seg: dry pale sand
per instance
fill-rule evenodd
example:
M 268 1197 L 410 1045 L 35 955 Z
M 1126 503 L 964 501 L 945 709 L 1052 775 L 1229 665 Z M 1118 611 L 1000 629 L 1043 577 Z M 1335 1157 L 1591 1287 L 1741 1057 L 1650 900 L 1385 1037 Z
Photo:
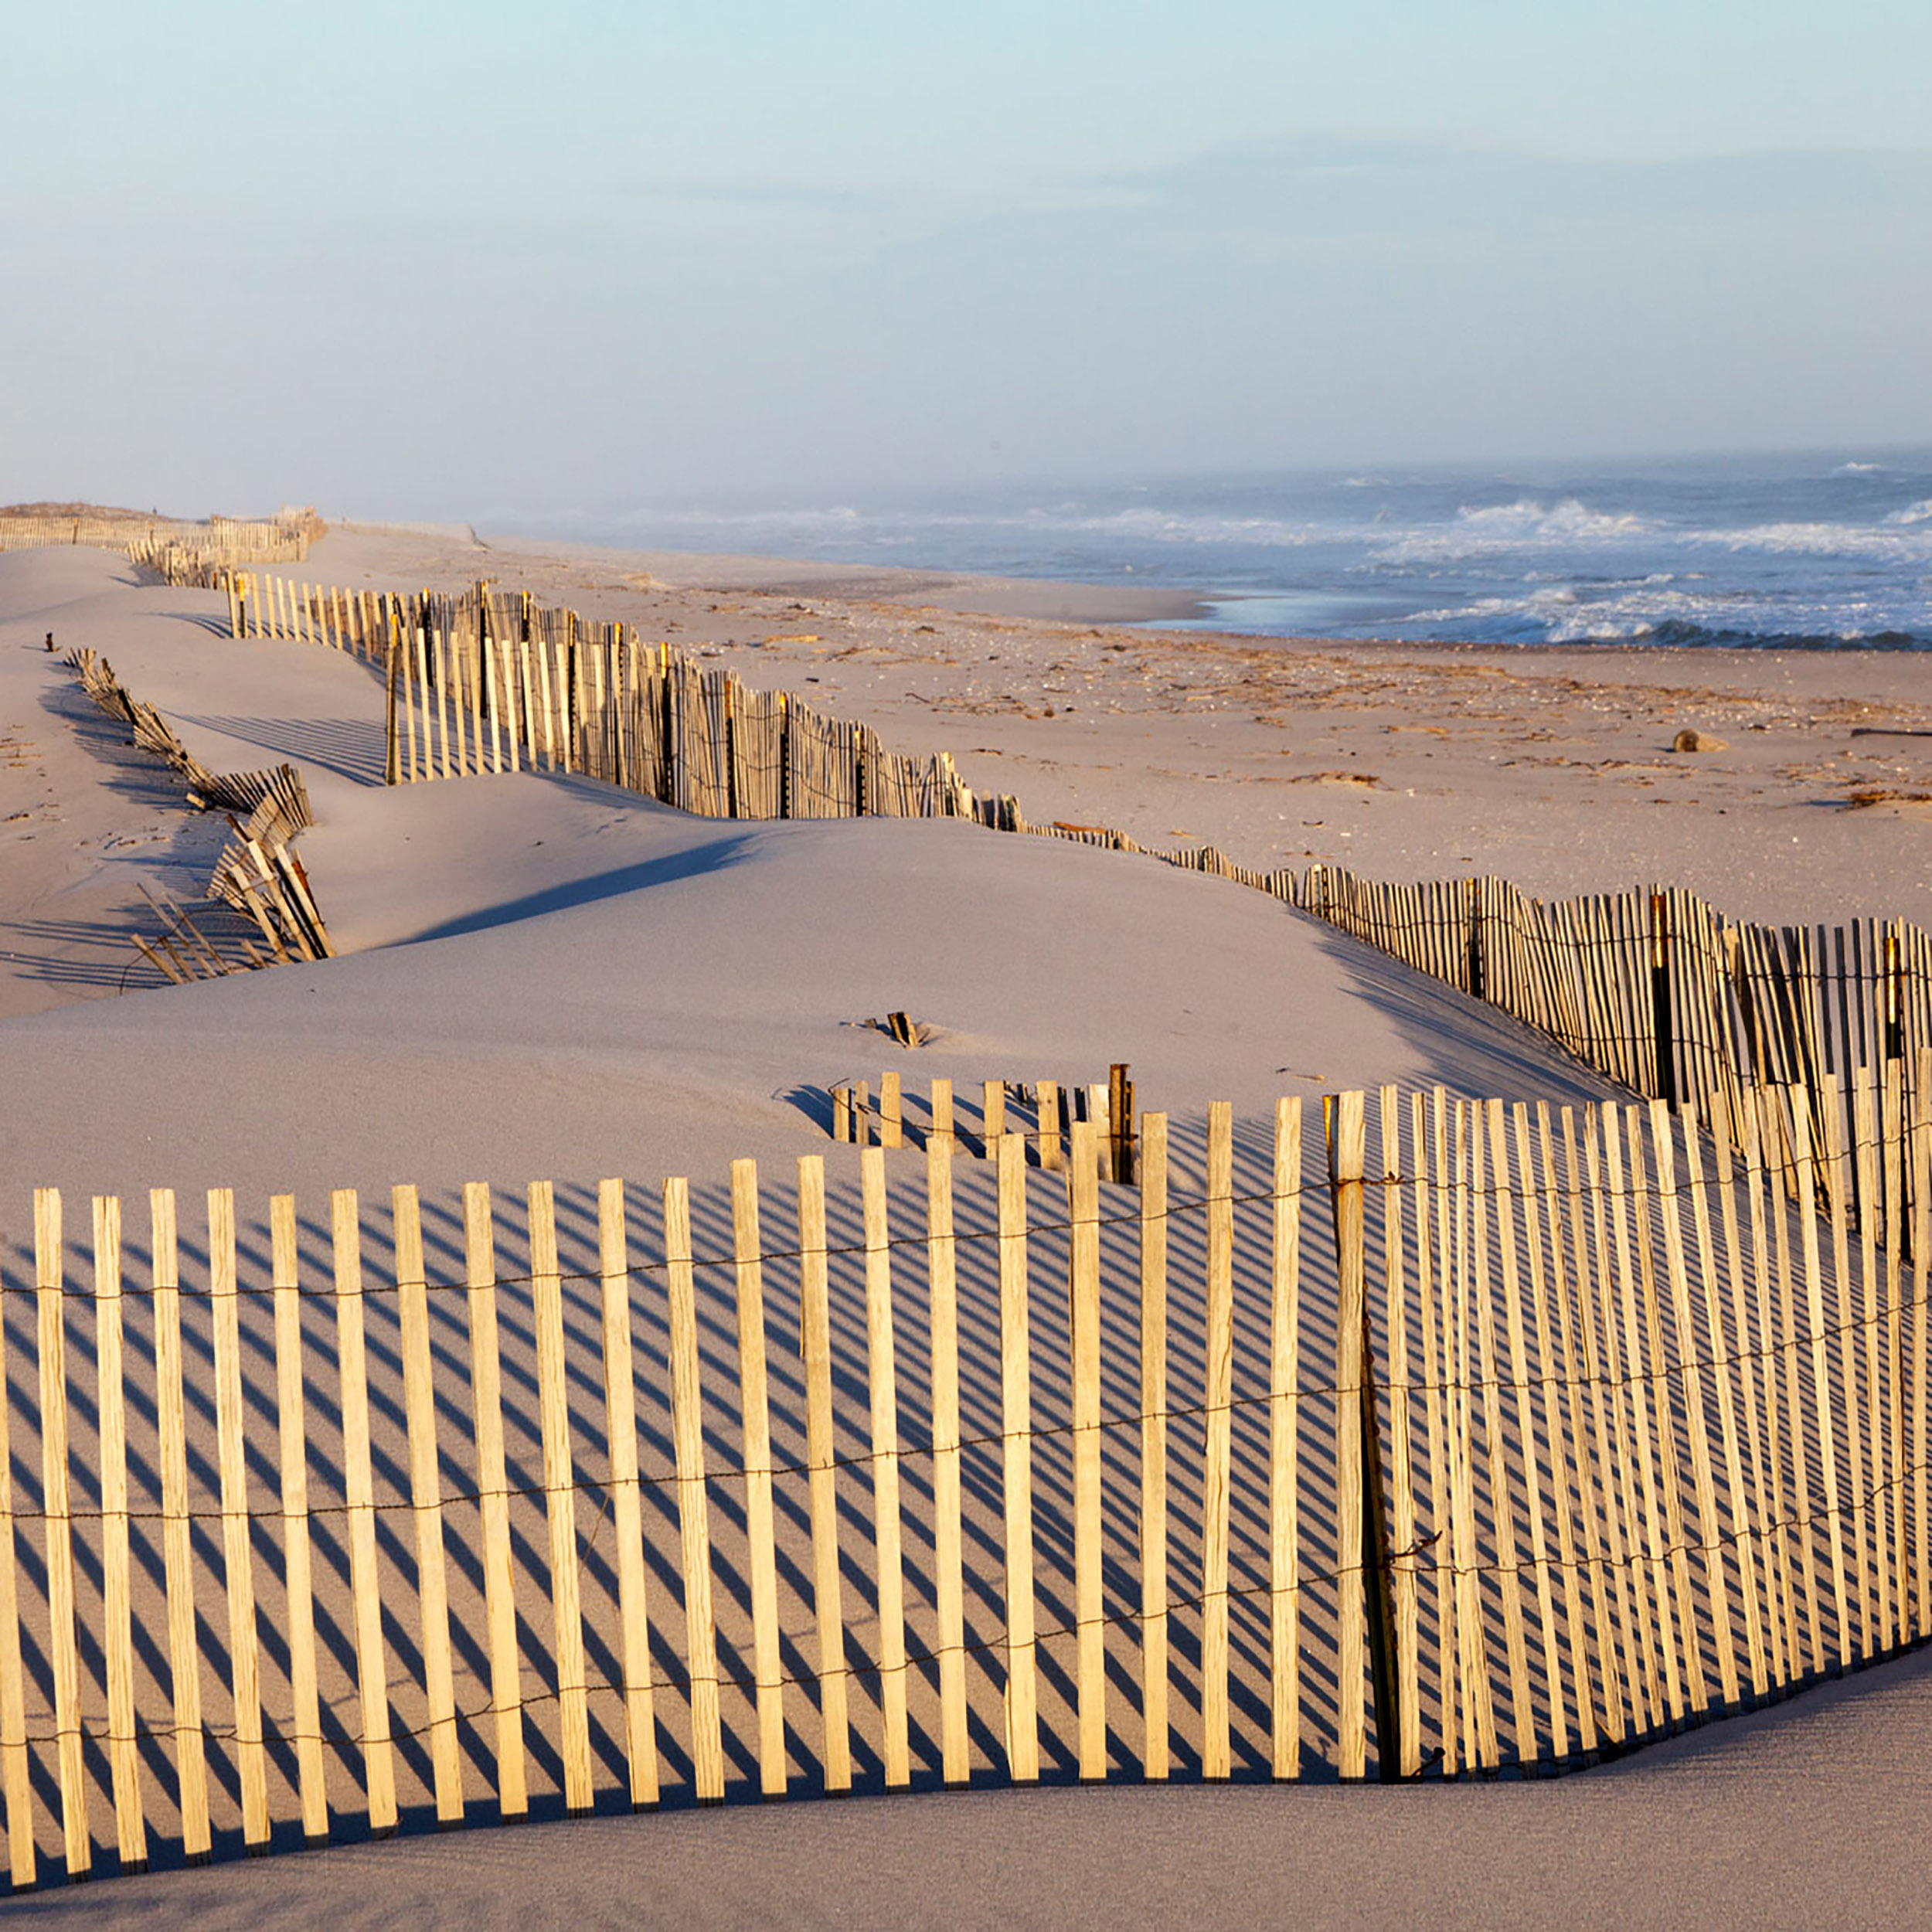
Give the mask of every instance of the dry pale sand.
M 1882 1666 L 1774 1709 L 1657 1747 L 1613 1769 L 1543 1783 L 1416 1788 L 1063 1788 L 871 1799 L 544 1825 L 352 1847 L 128 1880 L 16 1903 L 22 1922 L 242 1927 L 266 1923 L 492 1928 L 529 1925 L 903 1927 L 1287 1926 L 1706 1927 L 1713 1931 L 1837 1923 L 1879 1928 L 1924 1924 L 1923 1822 L 1932 1789 L 1925 1746 L 1932 1733 L 1932 1675 L 1922 1655 Z
M 315 649 L 213 637 L 213 596 L 145 587 L 111 557 L 81 551 L 0 556 L 0 1026 L 6 1270 L 17 1281 L 27 1187 L 133 1192 L 152 1185 L 294 1189 L 312 1214 L 327 1186 L 688 1173 L 715 1182 L 729 1158 L 821 1151 L 823 1087 L 896 1063 L 908 1077 L 1091 1079 L 1128 1058 L 1148 1104 L 1196 1123 L 1206 1103 L 1391 1081 L 1563 1100 L 1607 1090 L 1524 1031 L 1249 892 L 1153 862 L 940 823 L 741 825 L 689 821 L 591 784 L 529 777 L 379 787 L 379 694 L 365 671 Z M 1927 740 L 1852 738 L 1852 726 L 1928 723 L 1906 660 L 1280 648 L 1107 628 L 1145 607 L 1067 603 L 1073 624 L 968 613 L 973 586 L 708 560 L 509 554 L 413 538 L 330 537 L 293 577 L 399 587 L 488 576 L 668 636 L 869 719 L 904 749 L 951 748 L 976 786 L 1016 791 L 1032 815 L 1116 824 L 1152 843 L 1185 832 L 1252 864 L 1329 855 L 1396 877 L 1489 867 L 1547 891 L 1677 878 L 1735 911 L 1792 917 L 1919 910 L 1926 830 L 1911 807 L 1848 807 L 1853 780 L 1922 789 Z M 1869 1923 L 1915 1920 L 1918 1808 L 1932 1721 L 1920 1662 L 1910 1660 L 1582 1779 L 1483 1789 L 998 1792 L 615 1820 L 428 1838 L 108 1885 L 15 1909 L 187 1919 L 897 1924 L 1277 1920 L 1793 1923 L 1848 1909 Z M 191 896 L 215 842 L 155 767 L 120 746 L 40 642 L 99 649 L 213 766 L 299 763 L 318 810 L 303 852 L 345 959 L 114 999 L 143 878 Z M 848 1023 L 895 1007 L 944 1029 L 916 1057 Z M 1681 723 L 1718 730 L 1736 750 L 1688 763 L 1663 750 Z

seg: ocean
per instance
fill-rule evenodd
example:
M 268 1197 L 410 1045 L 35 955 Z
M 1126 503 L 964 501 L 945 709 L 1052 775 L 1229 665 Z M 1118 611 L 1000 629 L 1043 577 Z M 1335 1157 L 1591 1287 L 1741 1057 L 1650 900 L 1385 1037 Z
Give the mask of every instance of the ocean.
M 1203 600 L 1198 627 L 1281 635 L 1534 643 L 1630 642 L 1799 648 L 1932 648 L 1932 449 L 1615 462 L 1206 475 L 1104 485 L 1041 484 L 727 508 L 687 505 L 496 519 L 522 533 L 638 548 L 720 551 L 1192 590 Z

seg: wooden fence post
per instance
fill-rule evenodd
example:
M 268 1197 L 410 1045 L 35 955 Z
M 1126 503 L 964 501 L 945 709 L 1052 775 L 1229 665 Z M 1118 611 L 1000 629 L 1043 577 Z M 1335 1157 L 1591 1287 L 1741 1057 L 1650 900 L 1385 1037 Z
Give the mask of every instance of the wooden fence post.
M 1230 1776 L 1228 1594 L 1230 1532 L 1233 1332 L 1232 1239 L 1233 1227 L 1232 1109 L 1227 1102 L 1213 1102 L 1209 1109 L 1206 1204 L 1206 1221 L 1202 1612 L 1202 1777 L 1222 1781 Z
M 1111 1067 L 1108 1115 L 1111 1179 L 1117 1185 L 1132 1185 L 1135 1179 L 1134 1121 L 1134 1090 L 1126 1063 L 1115 1063 Z
M 1670 927 L 1668 896 L 1661 890 L 1653 889 L 1650 895 L 1650 988 L 1656 1094 L 1668 1108 L 1675 1108 L 1678 1096 L 1674 1041 L 1674 1020 L 1670 954 Z

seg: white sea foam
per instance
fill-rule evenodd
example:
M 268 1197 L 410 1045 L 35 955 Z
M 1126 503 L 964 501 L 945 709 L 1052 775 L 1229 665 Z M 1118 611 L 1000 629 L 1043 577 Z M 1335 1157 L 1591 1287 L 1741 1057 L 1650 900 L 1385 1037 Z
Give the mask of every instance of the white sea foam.
M 1932 529 L 1920 532 L 1911 526 L 1932 520 L 1932 505 L 1922 505 L 1923 517 L 1895 513 L 1900 521 L 1888 518 L 1884 526 L 1816 522 L 1781 522 L 1729 530 L 1700 530 L 1685 533 L 1686 542 L 1734 551 L 1881 560 L 1904 563 L 1932 560 Z
M 1607 547 L 1622 546 L 1654 536 L 1656 526 L 1635 513 L 1594 511 L 1573 497 L 1550 505 L 1527 498 L 1503 505 L 1461 508 L 1447 525 L 1413 529 L 1374 553 L 1378 561 L 1414 562 L 1475 558 L 1536 547 Z

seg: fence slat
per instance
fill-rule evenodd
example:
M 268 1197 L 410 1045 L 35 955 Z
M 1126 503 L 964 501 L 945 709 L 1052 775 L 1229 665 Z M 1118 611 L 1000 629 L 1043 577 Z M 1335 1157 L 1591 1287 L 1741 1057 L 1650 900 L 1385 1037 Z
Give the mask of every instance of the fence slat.
M 522 1689 L 502 1403 L 493 1207 L 487 1184 L 466 1183 L 464 1196 L 466 1282 L 472 1417 L 476 1451 L 486 1628 L 490 1664 L 495 1780 L 499 1815 L 507 1819 L 522 1817 L 528 1808 Z
M 934 1136 L 927 1142 L 926 1182 L 936 1580 L 941 1716 L 942 1776 L 948 1785 L 964 1783 L 969 1774 L 969 1740 L 964 1658 L 958 1324 L 951 1144 Z
M 1336 1400 L 1335 1434 L 1337 1529 L 1338 1770 L 1343 1781 L 1360 1780 L 1366 1772 L 1365 1590 L 1371 1586 L 1362 1560 L 1371 1553 L 1362 1529 L 1365 1512 L 1364 1404 L 1373 1396 L 1366 1386 L 1372 1369 L 1368 1355 L 1362 1186 L 1365 1164 L 1363 1096 L 1347 1091 L 1336 1098 L 1329 1127 L 1330 1177 L 1334 1196 L 1338 1280 Z M 1378 1753 L 1388 1748 L 1386 1740 L 1377 1737 Z
M 230 1680 L 245 1842 L 251 1845 L 266 1845 L 270 1832 L 266 1756 L 260 1709 L 259 1642 L 246 1469 L 234 1206 L 232 1190 L 216 1189 L 208 1191 L 209 1240 L 224 1570 L 228 1607 Z
M 883 1149 L 871 1147 L 861 1158 L 869 1401 L 884 1774 L 888 1789 L 905 1786 L 910 1777 L 905 1630 L 903 1565 L 900 1512 L 900 1480 L 889 1246 Z
M 1811 1418 L 1817 1447 L 1821 1493 L 1818 1519 L 1837 1529 L 1842 1501 L 1837 1468 L 1834 1393 L 1826 1346 L 1826 1325 L 1816 1213 L 1810 1207 L 1823 1190 L 1811 1138 L 1811 1110 L 1800 1090 L 1794 1090 L 1790 1122 L 1798 1175 L 1811 1389 Z M 1828 1657 L 1849 1658 L 1851 1639 L 1849 1584 L 1842 1534 L 1832 1533 L 1828 1542 L 1834 1603 L 1835 1649 Z M 1834 1197 L 1830 1210 L 1842 1212 Z
M 1611 1591 L 1604 1573 L 1592 1437 L 1580 1379 L 1584 1372 L 1570 1290 L 1571 1268 L 1566 1266 L 1563 1194 L 1560 1188 L 1549 1105 L 1539 1101 L 1536 1117 L 1536 1148 L 1543 1193 L 1548 1266 L 1547 1301 L 1539 1300 L 1537 1317 L 1550 1436 L 1563 1447 L 1558 1464 L 1560 1549 L 1566 1563 L 1580 1747 L 1587 1754 L 1597 1749 L 1600 1720 L 1614 1742 L 1624 1736 L 1621 1677 L 1611 1621 Z M 1570 1219 L 1577 1279 L 1583 1270 L 1581 1219 L 1573 1206 Z M 1574 1466 L 1574 1518 L 1581 1527 L 1580 1545 L 1572 1526 L 1571 1467 Z M 1557 1318 L 1553 1345 L 1546 1311 L 1553 1301 Z M 1586 1583 L 1589 1600 L 1588 1631 L 1582 1603 Z
M 118 1197 L 96 1196 L 92 1201 L 98 1430 L 102 1517 L 103 1646 L 107 1679 L 109 1753 L 119 1859 L 124 1872 L 145 1870 L 148 1858 L 146 1826 L 142 1804 L 134 1702 L 125 1398 L 123 1349 L 121 1205 Z
M 1853 1192 L 1855 1173 L 1847 1151 L 1846 1076 L 1834 1073 L 1821 1082 L 1816 1097 L 1816 1162 L 1827 1188 L 1837 1318 L 1840 1330 L 1838 1371 L 1845 1422 L 1845 1470 L 1846 1486 L 1855 1502 L 1848 1518 L 1828 1526 L 1835 1547 L 1851 1542 L 1851 1564 L 1859 1651 L 1868 1657 L 1874 1653 L 1876 1619 L 1872 1564 L 1866 1533 L 1867 1513 L 1861 1502 L 1867 1492 L 1861 1417 L 1872 1409 L 1876 1393 L 1869 1379 L 1861 1389 L 1848 1221 L 1858 1209 Z M 1838 1658 L 1850 1662 L 1852 1640 L 1848 1630 L 1840 1634 Z M 1845 963 L 1841 949 L 1837 977 L 1841 1002 L 1846 997 Z M 1841 1005 L 1841 1041 L 1844 1039 L 1849 1010 Z M 1842 1069 L 1846 1063 L 1842 1045 L 1838 1057 Z
M 1502 1614 L 1510 1701 L 1512 1740 L 1519 1761 L 1527 1764 L 1536 1759 L 1537 1747 L 1522 1601 L 1522 1558 L 1503 1422 L 1495 1340 L 1496 1312 L 1492 1284 L 1488 1204 L 1491 1191 L 1486 1148 L 1487 1110 L 1478 1103 L 1471 1113 L 1469 1131 L 1472 1310 L 1478 1349 L 1478 1373 L 1481 1379 L 1485 1469 L 1492 1502 L 1498 1566 L 1496 1575 Z M 1506 1196 L 1497 1192 L 1499 1227 Z
M 191 1862 L 203 1862 L 210 1854 L 211 1830 L 201 1694 L 201 1662 L 194 1600 L 194 1577 L 188 1495 L 176 1208 L 173 1191 L 156 1189 L 150 1192 L 151 1258 L 154 1306 L 157 1423 L 176 1780 L 184 1854 Z
M 577 1814 L 589 1810 L 593 1799 L 586 1668 L 576 1519 L 574 1456 L 570 1420 L 567 1375 L 553 1185 L 545 1180 L 529 1185 L 528 1209 L 539 1385 L 539 1420 L 561 1751 L 566 1811 Z
M 1535 1393 L 1540 1414 L 1540 1434 L 1548 1454 L 1563 1607 L 1563 1656 L 1566 1660 L 1580 1747 L 1586 1753 L 1597 1748 L 1594 1689 L 1571 1505 L 1571 1444 L 1565 1417 L 1557 1404 L 1543 1236 L 1546 1225 L 1554 1233 L 1553 1195 L 1542 1185 L 1532 1152 L 1527 1104 L 1518 1102 L 1511 1112 L 1518 1182 L 1523 1210 L 1524 1243 L 1528 1264 L 1529 1308 L 1535 1349 Z M 1560 1761 L 1568 1755 L 1562 1668 L 1553 1655 L 1549 1668 L 1553 1753 Z M 1526 1386 L 1523 1408 L 1529 1413 L 1529 1389 Z M 1539 1201 L 1546 1212 L 1539 1220 Z
M 848 1675 L 845 1658 L 835 1478 L 836 1452 L 832 1398 L 824 1167 L 821 1156 L 801 1156 L 798 1166 L 800 1267 L 801 1349 L 806 1376 L 808 1448 L 823 1775 L 828 1792 L 849 1791 L 852 1777 Z
M 1205 1295 L 1206 1345 L 1202 1495 L 1202 1776 L 1213 1781 L 1231 1775 L 1228 1591 L 1231 1502 L 1231 1411 L 1233 1355 L 1233 1247 L 1232 1108 L 1226 1102 L 1213 1102 L 1209 1107 L 1206 1209 L 1206 1240 Z
M 1102 1589 L 1102 1485 L 1100 1422 L 1100 1273 L 1097 1140 L 1090 1123 L 1077 1127 L 1069 1178 L 1070 1271 L 1070 1364 L 1076 1602 L 1078 1770 L 1082 1781 L 1104 1781 L 1107 1774 L 1106 1668 Z
M 1516 1224 L 1515 1196 L 1510 1175 L 1510 1151 L 1504 1103 L 1492 1099 L 1486 1107 L 1490 1163 L 1497 1221 L 1504 1329 L 1509 1357 L 1509 1386 L 1516 1422 L 1505 1444 L 1513 1437 L 1522 1485 L 1530 1536 L 1530 1561 L 1536 1595 L 1539 1648 L 1548 1692 L 1552 1750 L 1559 1760 L 1568 1754 L 1568 1736 L 1563 1698 L 1563 1673 L 1530 1389 Z M 1526 1204 L 1526 1217 L 1533 1240 L 1533 1190 Z M 1506 1507 L 1498 1492 L 1498 1514 L 1506 1514 Z
M 12 1471 L 10 1386 L 4 1323 L 0 1323 L 0 1785 L 5 1794 L 10 1882 L 16 1892 L 32 1886 L 37 1876 L 37 1858 L 32 1812 L 32 1770 L 27 1740 L 19 1594 L 19 1571 Z
M 417 1553 L 417 1588 L 430 1746 L 437 1818 L 445 1826 L 462 1821 L 464 1801 L 457 1730 L 435 1403 L 418 1196 L 413 1185 L 393 1189 L 396 1283 L 399 1302 L 411 1498 Z
M 1740 1690 L 1729 1590 L 1724 1572 L 1702 1373 L 1696 1366 L 1702 1352 L 1692 1305 L 1675 1155 L 1675 1134 L 1670 1111 L 1660 1098 L 1650 1104 L 1649 1126 L 1677 1359 L 1682 1368 L 1680 1386 L 1691 1452 L 1703 1590 L 1719 1668 L 1721 1694 L 1726 1706 L 1736 1704 Z M 1701 1685 L 1704 1672 L 1693 1659 L 1693 1682 Z M 1668 1426 L 1668 1409 L 1660 1409 L 1659 1426 Z M 1676 1541 L 1684 1543 L 1687 1534 L 1680 1526 Z M 1687 1123 L 1686 1137 L 1695 1129 Z
M 1745 1489 L 1728 1353 L 1741 1357 L 1743 1350 L 1726 1342 L 1723 1321 L 1723 1295 L 1716 1266 L 1713 1226 L 1696 1114 L 1687 1108 L 1685 1116 L 1685 1156 L 1692 1213 L 1708 1354 L 1719 1412 L 1720 1452 L 1723 1459 L 1725 1499 L 1732 1556 L 1738 1573 L 1740 1611 L 1744 1627 L 1747 1665 L 1753 1698 L 1761 1699 L 1769 1685 L 1750 1516 Z M 1713 1550 L 1708 1562 L 1721 1583 L 1722 1549 Z M 1706 1542 L 1713 1541 L 1718 1532 L 1713 1523 L 1705 1529 Z M 1738 1695 L 1733 1665 L 1733 1680 L 1726 1697 Z
M 1383 1170 L 1380 1196 L 1384 1219 L 1385 1278 L 1385 1330 L 1388 1341 L 1392 1539 L 1391 1585 L 1394 1614 L 1394 1665 L 1400 1730 L 1395 1742 L 1378 1739 L 1378 1753 L 1386 1758 L 1393 1748 L 1401 1777 L 1416 1776 L 1421 1762 L 1417 1519 L 1412 1457 L 1411 1378 L 1403 1209 L 1405 1189 L 1401 1156 L 1401 1112 L 1396 1086 L 1386 1083 L 1378 1093 L 1377 1124 Z
M 1442 1398 L 1444 1374 L 1440 1356 L 1441 1338 L 1437 1311 L 1437 1283 L 1446 1284 L 1439 1176 L 1430 1156 L 1427 1098 L 1418 1090 L 1410 1096 L 1410 1145 L 1416 1222 L 1417 1309 L 1421 1340 L 1425 1453 L 1430 1529 L 1428 1542 L 1437 1675 L 1440 1764 L 1444 1777 L 1456 1776 L 1460 1762 L 1454 1684 L 1455 1644 L 1452 1584 L 1453 1543 Z M 1429 901 L 1419 893 L 1415 904 L 1426 913 Z
M 1878 1145 L 1879 1110 L 1869 1067 L 1861 1061 L 1852 1073 L 1851 1165 L 1859 1207 L 1867 1484 L 1852 1478 L 1861 1532 L 1858 1547 L 1872 1551 L 1872 1579 L 1876 1599 L 1876 1642 L 1868 1642 L 1867 1655 L 1889 1651 L 1898 1641 L 1893 1611 L 1890 1549 L 1895 1546 L 1897 1526 L 1887 1539 L 1887 1502 L 1892 1494 L 1887 1450 L 1890 1430 L 1890 1386 L 1883 1362 L 1883 1317 L 1878 1242 L 1884 1211 Z M 1842 1274 L 1838 1282 L 1842 1319 L 1852 1291 L 1849 1280 Z M 1852 1434 L 1856 1437 L 1858 1409 L 1852 1407 Z M 1845 1352 L 1849 1363 L 1850 1352 L 1849 1334 Z
M 271 1197 L 271 1279 L 274 1297 L 280 1468 L 287 1644 L 300 1801 L 305 1840 L 312 1846 L 328 1841 L 328 1824 L 320 1713 L 310 1530 L 295 1205 L 291 1195 Z
M 774 1524 L 774 1500 L 762 1266 L 760 1255 L 757 1174 L 755 1162 L 739 1159 L 731 1168 L 737 1335 L 751 1596 L 761 1794 L 768 1799 L 785 1795 L 787 1781 Z M 632 1496 L 636 1493 L 635 1421 L 631 1394 L 628 1292 L 623 1314 L 623 1427 L 630 1444 L 624 1460 Z M 621 1240 L 621 1182 L 607 1181 L 604 1224 Z M 638 1660 L 648 1699 L 650 1667 L 648 1641 L 640 1641 Z M 635 1583 L 641 1639 L 643 1575 L 641 1559 L 637 1558 Z M 613 1409 L 613 1477 L 617 1467 L 616 1409 Z M 625 1554 L 636 1559 L 634 1543 L 626 1540 Z M 607 1294 L 607 1325 L 615 1319 Z M 614 1393 L 620 1379 L 612 1370 Z
M 664 1182 L 663 1209 L 675 1454 L 683 1573 L 696 1794 L 700 1803 L 719 1802 L 724 1795 L 724 1772 L 703 1437 L 702 1402 L 688 1185 L 681 1178 Z
M 1167 1577 L 1168 1498 L 1168 1372 L 1167 1236 L 1168 1119 L 1164 1112 L 1142 1115 L 1139 1232 L 1139 1392 L 1141 1416 L 1141 1466 L 1138 1533 L 1141 1582 L 1143 1775 L 1148 1781 L 1165 1781 L 1172 1767 L 1168 1709 L 1169 1619 Z M 1042 1150 L 1048 1121 L 1046 1089 L 1042 1086 Z M 1057 1162 L 1057 1095 L 1052 1102 L 1056 1165 Z
M 1271 1774 L 1278 1780 L 1299 1778 L 1302 1752 L 1299 1497 L 1300 1251 L 1302 1162 L 1301 1101 L 1285 1097 L 1277 1101 L 1274 1119 L 1270 1272 L 1269 1437 L 1270 1751 Z M 1153 1145 L 1143 1135 L 1143 1184 Z M 1165 1117 L 1161 1117 L 1164 1191 Z
M 1006 1660 L 1005 1724 L 1009 1774 L 1015 1783 L 1037 1782 L 1039 1767 L 1034 1611 L 1026 1199 L 1022 1147 L 1010 1138 L 1002 1141 L 997 1168 L 1002 1444 L 1002 1493 L 1005 1536 Z
M 69 1879 L 84 1877 L 92 1869 L 92 1847 L 87 1818 L 75 1619 L 67 1439 L 68 1406 L 65 1362 L 64 1260 L 61 1197 L 57 1190 L 41 1189 L 34 1196 L 39 1377 L 41 1417 L 43 1523 L 64 1857 Z

